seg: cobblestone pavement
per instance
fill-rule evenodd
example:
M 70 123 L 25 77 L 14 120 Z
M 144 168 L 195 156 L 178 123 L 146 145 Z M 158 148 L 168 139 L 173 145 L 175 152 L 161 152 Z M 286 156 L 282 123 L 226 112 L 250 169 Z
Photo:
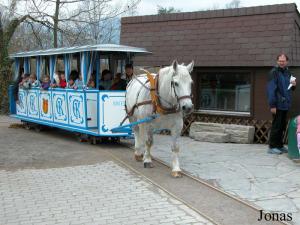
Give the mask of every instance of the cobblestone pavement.
M 130 225 L 139 224 L 166 224 L 210 224 L 207 220 L 194 211 L 148 182 L 124 168 L 111 161 L 107 161 L 100 164 L 48 169 L 26 169 L 14 171 L 10 171 L 0 170 L 0 224 L 10 225 L 19 224 L 36 224 L 40 225 L 61 224 L 102 224 L 106 225 L 111 224 L 126 224 Z
M 267 154 L 267 146 L 255 144 L 248 145 L 236 144 L 222 144 L 199 142 L 193 140 L 187 137 L 182 137 L 180 141 L 181 150 L 180 153 L 180 159 L 181 167 L 193 175 L 208 181 L 221 188 L 227 192 L 252 202 L 266 210 L 271 211 L 292 213 L 293 217 L 293 224 L 300 224 L 300 165 L 294 163 L 287 158 L 286 154 L 282 155 L 273 155 Z M 161 135 L 156 135 L 154 141 L 154 146 L 152 154 L 161 159 L 169 164 L 171 160 L 170 140 L 169 136 Z

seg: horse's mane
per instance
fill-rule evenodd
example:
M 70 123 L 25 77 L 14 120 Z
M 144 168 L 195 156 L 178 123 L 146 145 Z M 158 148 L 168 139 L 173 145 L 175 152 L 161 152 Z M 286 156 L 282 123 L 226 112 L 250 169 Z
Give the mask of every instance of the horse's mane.
M 175 73 L 175 76 L 179 78 L 179 80 L 183 80 L 185 78 L 190 78 L 189 80 L 191 79 L 190 74 L 185 71 L 182 70 L 187 70 L 183 63 L 179 65 L 178 64 L 177 69 Z M 167 73 L 169 76 L 163 78 L 167 78 L 171 80 L 173 75 L 174 75 L 173 72 L 174 72 L 172 66 L 168 66 L 163 68 L 159 71 L 160 76 L 166 76 Z

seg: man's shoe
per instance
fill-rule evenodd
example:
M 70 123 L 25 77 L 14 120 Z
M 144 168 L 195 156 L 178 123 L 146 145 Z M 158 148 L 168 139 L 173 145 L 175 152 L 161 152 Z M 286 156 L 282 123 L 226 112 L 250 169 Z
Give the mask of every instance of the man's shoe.
M 288 153 L 288 149 L 286 147 L 282 147 L 278 149 L 283 153 Z
M 277 148 L 270 148 L 268 151 L 269 154 L 279 154 L 277 155 L 282 154 L 282 151 Z

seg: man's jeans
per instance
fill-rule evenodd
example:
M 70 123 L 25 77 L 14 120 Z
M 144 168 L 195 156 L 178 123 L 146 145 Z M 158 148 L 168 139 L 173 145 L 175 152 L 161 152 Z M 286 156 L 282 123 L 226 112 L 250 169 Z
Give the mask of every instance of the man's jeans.
M 286 126 L 286 122 L 288 110 L 278 110 L 278 108 L 275 115 L 273 115 L 273 119 L 272 124 L 271 131 L 269 139 L 269 147 L 272 148 L 282 148 L 283 146 L 283 134 L 285 130 Z

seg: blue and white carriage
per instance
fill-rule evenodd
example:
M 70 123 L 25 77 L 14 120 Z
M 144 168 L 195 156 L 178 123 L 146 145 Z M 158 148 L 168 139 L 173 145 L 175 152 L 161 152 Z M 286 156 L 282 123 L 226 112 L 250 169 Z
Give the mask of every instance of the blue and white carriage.
M 39 88 L 19 89 L 19 100 L 18 105 L 15 101 L 12 88 L 10 90 L 10 106 L 11 116 L 19 119 L 29 124 L 35 124 L 55 127 L 96 137 L 106 136 L 113 137 L 125 137 L 132 134 L 127 130 L 123 132 L 114 133 L 110 130 L 119 126 L 126 114 L 125 109 L 125 90 L 119 90 L 110 91 L 106 90 L 98 90 L 101 83 L 100 76 L 102 69 L 109 69 L 114 74 L 118 72 L 123 73 L 125 63 L 130 62 L 135 55 L 148 53 L 145 49 L 127 46 L 107 44 L 93 45 L 25 52 L 13 54 L 10 57 L 14 59 L 16 77 L 20 72 L 20 68 L 24 68 L 24 73 L 36 73 L 38 80 L 44 74 L 49 74 L 52 82 L 54 81 L 54 74 L 59 68 L 65 72 L 67 82 L 71 71 L 74 68 L 81 73 L 84 88 L 75 90 L 66 88 L 50 88 L 46 91 Z M 96 86 L 94 89 L 90 88 L 85 88 L 90 77 L 94 71 L 96 78 Z

